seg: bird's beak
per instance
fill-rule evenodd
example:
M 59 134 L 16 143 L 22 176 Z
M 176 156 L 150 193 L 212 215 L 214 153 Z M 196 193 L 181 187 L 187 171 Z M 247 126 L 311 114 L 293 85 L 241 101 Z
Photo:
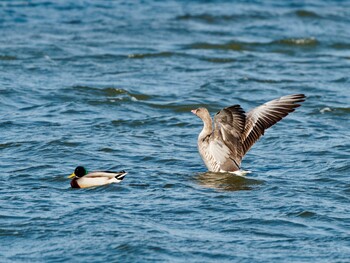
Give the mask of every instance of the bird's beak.
M 192 113 L 196 115 L 196 110 L 191 110 Z
M 74 172 L 69 176 L 68 177 L 68 178 L 72 178 L 76 176 Z

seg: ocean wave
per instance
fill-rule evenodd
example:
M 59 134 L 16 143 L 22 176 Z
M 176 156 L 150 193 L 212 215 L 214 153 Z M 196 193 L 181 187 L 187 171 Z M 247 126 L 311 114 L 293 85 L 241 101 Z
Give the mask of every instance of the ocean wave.
M 224 43 L 197 42 L 184 46 L 184 49 L 196 49 L 221 50 L 244 51 L 257 51 L 262 49 L 271 48 L 266 51 L 272 51 L 278 46 L 282 47 L 286 47 L 291 46 L 289 47 L 297 46 L 304 47 L 302 46 L 308 47 L 312 47 L 316 46 L 320 43 L 316 38 L 312 37 L 308 37 L 306 38 L 288 38 L 276 40 L 269 42 L 246 42 L 232 41 Z
M 218 23 L 222 22 L 239 21 L 243 19 L 269 19 L 271 16 L 271 14 L 267 12 L 251 12 L 249 13 L 231 14 L 227 15 L 221 14 L 223 15 L 217 15 L 208 13 L 196 14 L 189 14 L 189 13 L 182 15 L 177 16 L 175 20 L 193 21 L 197 21 L 204 22 L 209 24 Z
M 113 99 L 118 99 L 120 100 L 125 99 L 129 99 L 135 101 L 140 101 L 147 100 L 151 98 L 149 95 L 140 93 L 133 92 L 129 92 L 128 90 L 122 88 L 108 87 L 101 88 L 97 87 L 78 85 L 72 87 L 73 90 L 80 93 L 84 93 L 86 95 L 93 95 L 91 94 L 98 95 L 104 97 L 108 97 L 110 100 L 110 102 L 113 102 Z
M 129 53 L 128 58 L 135 59 L 152 58 L 163 57 L 165 58 L 170 57 L 176 55 L 176 53 L 174 52 L 159 52 L 157 53 L 138 53 L 130 54 Z
M 315 46 L 319 44 L 319 42 L 316 38 L 312 37 L 308 37 L 310 38 L 287 38 L 279 40 L 272 42 L 273 43 L 284 45 L 301 46 Z
M 321 16 L 316 13 L 312 11 L 300 9 L 300 10 L 295 11 L 294 14 L 295 14 L 299 17 L 304 18 L 320 18 Z

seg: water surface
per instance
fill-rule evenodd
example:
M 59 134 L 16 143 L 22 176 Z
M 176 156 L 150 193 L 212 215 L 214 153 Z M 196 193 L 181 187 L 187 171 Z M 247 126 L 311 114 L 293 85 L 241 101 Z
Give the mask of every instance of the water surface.
M 350 49 L 350 6 L 348 1 L 311 1 L 307 2 L 243 1 L 63 1 L 0 1 L 0 168 L 0 230 L 1 242 L 0 257 L 2 262 L 99 262 L 110 261 L 135 262 L 311 262 L 348 262 L 350 255 L 350 183 L 349 179 Z M 294 93 L 305 93 L 308 97 L 303 106 L 267 132 L 245 157 L 242 168 L 253 172 L 245 177 L 207 173 L 196 149 L 196 140 L 202 124 L 189 110 L 204 105 L 213 113 L 226 106 L 239 104 L 247 110 L 277 97 Z M 130 172 L 121 184 L 88 189 L 71 189 L 67 177 L 79 165 L 85 165 L 89 170 L 124 169 Z

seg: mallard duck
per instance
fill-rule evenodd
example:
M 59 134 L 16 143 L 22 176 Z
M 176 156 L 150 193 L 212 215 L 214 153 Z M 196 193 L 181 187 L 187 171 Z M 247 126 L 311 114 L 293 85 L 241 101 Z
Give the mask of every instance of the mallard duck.
M 96 186 L 100 186 L 109 184 L 114 183 L 118 183 L 122 181 L 127 173 L 124 171 L 117 172 L 107 171 L 96 171 L 89 173 L 84 167 L 80 166 L 78 166 L 75 170 L 68 178 L 73 178 L 71 181 L 71 187 L 74 188 L 84 188 Z
M 214 130 L 210 115 L 207 109 L 203 107 L 190 111 L 202 120 L 204 124 L 203 128 L 198 137 L 198 147 L 200 155 L 209 171 L 214 172 L 235 172 L 240 171 L 241 160 L 254 143 L 264 134 L 264 131 L 279 121 L 300 106 L 298 103 L 305 101 L 305 95 L 301 94 L 284 96 L 266 103 L 253 109 L 246 114 L 240 105 L 234 105 L 221 110 L 214 116 Z

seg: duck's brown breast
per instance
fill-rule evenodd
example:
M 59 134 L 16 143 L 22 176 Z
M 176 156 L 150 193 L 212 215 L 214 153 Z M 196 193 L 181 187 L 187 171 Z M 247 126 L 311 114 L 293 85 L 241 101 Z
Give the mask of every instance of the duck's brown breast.
M 80 188 L 79 184 L 78 183 L 76 178 L 75 178 L 71 180 L 71 184 L 70 182 L 72 188 Z

